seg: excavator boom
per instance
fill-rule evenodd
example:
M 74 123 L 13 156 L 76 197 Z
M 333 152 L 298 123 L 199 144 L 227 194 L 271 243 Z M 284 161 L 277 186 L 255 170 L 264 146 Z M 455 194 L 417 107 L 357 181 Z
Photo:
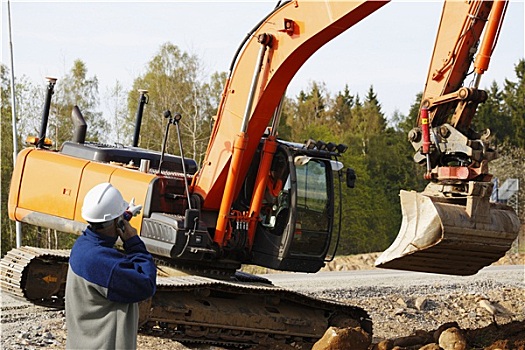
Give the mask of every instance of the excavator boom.
M 240 167 L 236 178 L 243 179 L 251 162 L 245 160 L 252 158 L 263 134 L 291 79 L 308 58 L 323 45 L 386 4 L 388 1 L 309 1 L 289 1 L 276 9 L 252 32 L 225 86 L 216 121 L 212 133 L 203 165 L 193 182 L 193 193 L 200 195 L 204 199 L 202 208 L 215 209 L 220 208 L 228 172 L 233 167 Z M 246 135 L 246 144 L 242 164 L 231 165 L 234 142 L 241 132 Z M 238 193 L 241 184 L 239 180 L 234 184 L 233 193 Z M 259 74 L 252 85 L 255 75 L 246 74 L 255 71 Z M 260 66 L 256 64 L 261 57 L 263 62 Z M 247 103 L 252 98 L 254 103 Z

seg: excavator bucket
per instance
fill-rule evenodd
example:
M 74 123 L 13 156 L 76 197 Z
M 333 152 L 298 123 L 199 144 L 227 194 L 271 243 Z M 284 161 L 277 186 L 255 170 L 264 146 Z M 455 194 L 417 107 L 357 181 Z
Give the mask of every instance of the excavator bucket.
M 427 195 L 415 192 L 401 191 L 400 194 L 403 218 L 399 234 L 390 247 L 375 262 L 376 267 L 385 268 L 455 275 L 472 275 L 502 257 L 511 246 L 517 236 L 520 225 L 519 219 L 511 207 L 497 203 L 490 203 L 488 197 L 467 197 L 466 201 L 453 203 L 455 199 Z

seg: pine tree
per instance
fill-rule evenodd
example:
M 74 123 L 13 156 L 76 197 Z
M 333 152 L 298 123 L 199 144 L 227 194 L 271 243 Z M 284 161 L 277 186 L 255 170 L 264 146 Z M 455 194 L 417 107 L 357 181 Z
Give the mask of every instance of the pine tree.
M 498 84 L 494 80 L 488 91 L 488 97 L 486 101 L 479 106 L 475 117 L 472 124 L 474 130 L 479 131 L 490 129 L 494 141 L 499 144 L 509 140 L 511 138 L 512 128 L 509 128 L 511 122 L 509 114 L 504 111 L 505 108 L 502 93 L 499 89 Z
M 502 94 L 505 107 L 506 107 L 504 111 L 510 116 L 510 127 L 512 128 L 512 132 L 509 136 L 509 142 L 514 145 L 523 148 L 525 147 L 525 59 L 521 59 L 515 66 L 515 71 L 517 79 L 515 82 L 505 79 L 504 89 Z
M 335 121 L 339 133 L 344 130 L 344 127 L 352 117 L 352 108 L 354 105 L 354 97 L 350 93 L 348 85 L 346 85 L 343 92 L 338 92 L 335 98 L 333 106 L 331 110 L 332 117 L 331 119 Z

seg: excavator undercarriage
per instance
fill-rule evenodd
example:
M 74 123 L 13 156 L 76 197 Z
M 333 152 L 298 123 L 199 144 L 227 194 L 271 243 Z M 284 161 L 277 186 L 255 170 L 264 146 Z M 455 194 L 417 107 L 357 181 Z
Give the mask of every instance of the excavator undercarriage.
M 194 275 L 174 276 L 166 276 L 172 268 L 159 266 L 159 275 L 156 294 L 151 298 L 139 304 L 140 316 L 140 333 L 169 338 L 183 343 L 207 343 L 225 346 L 246 346 L 276 342 L 312 344 L 320 338 L 329 326 L 351 327 L 360 327 L 368 333 L 372 334 L 372 322 L 366 311 L 358 307 L 314 298 L 272 285 L 268 279 L 240 272 L 212 277 Z M 22 247 L 10 251 L 1 261 L 1 284 L 2 290 L 37 305 L 59 309 L 64 307 L 64 296 L 69 250 L 52 250 L 30 247 Z

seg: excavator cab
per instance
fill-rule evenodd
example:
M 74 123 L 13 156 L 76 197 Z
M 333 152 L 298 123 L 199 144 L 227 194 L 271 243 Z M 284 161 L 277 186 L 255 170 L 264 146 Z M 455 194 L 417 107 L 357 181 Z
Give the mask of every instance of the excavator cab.
M 340 163 L 330 159 L 329 152 L 314 150 L 305 150 L 304 145 L 280 142 L 273 159 L 270 175 L 260 215 L 261 220 L 258 225 L 252 251 L 253 257 L 250 263 L 280 270 L 308 272 L 316 272 L 323 266 L 332 241 L 338 234 L 333 234 L 334 202 L 334 181 L 339 181 L 339 177 L 333 176 L 333 172 L 340 169 Z

